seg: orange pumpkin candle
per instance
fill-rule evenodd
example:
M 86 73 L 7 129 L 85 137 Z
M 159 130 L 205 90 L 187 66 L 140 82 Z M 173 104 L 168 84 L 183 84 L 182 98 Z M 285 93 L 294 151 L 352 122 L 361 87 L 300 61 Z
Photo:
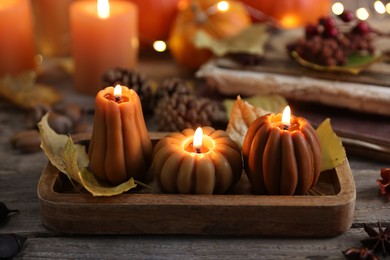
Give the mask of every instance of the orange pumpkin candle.
M 240 150 L 236 143 L 228 136 L 226 132 L 208 127 L 198 128 L 196 132 L 192 129 L 186 129 L 179 133 L 172 133 L 159 141 L 153 151 L 153 162 L 152 169 L 153 173 L 160 182 L 164 190 L 170 193 L 182 193 L 211 194 L 216 193 L 220 194 L 224 193 L 236 183 L 240 178 L 242 171 L 242 162 Z
M 102 85 L 101 80 L 102 75 L 109 69 L 115 67 L 120 67 L 130 69 L 134 69 L 136 65 L 138 52 L 137 11 L 135 4 L 125 1 L 118 1 L 98 0 L 98 4 L 94 1 L 77 1 L 71 4 L 70 13 L 71 39 L 72 39 L 71 49 L 75 67 L 75 88 L 82 93 L 95 95 L 100 90 Z
M 32 21 L 32 14 L 30 2 L 29 0 L 1 0 L 0 5 L 0 75 L 9 74 L 16 74 L 26 70 L 30 70 L 35 69 L 35 56 L 36 52 Z
M 117 85 L 114 90 L 112 86 L 98 92 L 95 102 L 95 110 L 93 131 L 89 149 L 89 156 L 90 160 L 89 169 L 100 179 L 111 183 L 117 185 L 127 180 L 131 177 L 138 179 L 144 178 L 150 164 L 152 153 L 152 146 L 145 123 L 139 98 L 135 91 L 126 87 Z
M 315 131 L 308 121 L 303 118 L 290 115 L 289 107 L 286 108 L 283 114 L 269 114 L 258 118 L 250 125 L 244 140 L 242 150 L 244 161 L 245 170 L 249 180 L 254 190 L 260 194 L 283 195 L 303 195 L 312 187 L 316 184 L 320 174 L 321 158 L 321 153 L 319 140 Z

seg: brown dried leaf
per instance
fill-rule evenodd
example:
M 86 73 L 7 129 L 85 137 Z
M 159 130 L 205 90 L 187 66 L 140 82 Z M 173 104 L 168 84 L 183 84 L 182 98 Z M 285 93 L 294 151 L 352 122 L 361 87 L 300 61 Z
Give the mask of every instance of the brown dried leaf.
M 57 102 L 61 99 L 61 95 L 51 87 L 47 85 L 39 84 L 35 84 L 36 77 L 36 73 L 33 71 L 27 71 L 14 76 L 7 75 L 1 78 L 0 79 L 0 96 L 4 98 L 14 104 L 20 107 L 25 109 L 29 109 L 41 104 L 51 105 Z

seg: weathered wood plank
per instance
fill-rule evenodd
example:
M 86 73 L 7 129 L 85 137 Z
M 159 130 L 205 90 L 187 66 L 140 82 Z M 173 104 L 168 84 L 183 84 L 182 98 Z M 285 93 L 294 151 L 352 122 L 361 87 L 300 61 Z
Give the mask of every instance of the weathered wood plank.
M 229 237 L 191 236 L 85 236 L 59 237 L 32 237 L 27 240 L 25 248 L 18 256 L 25 258 L 63 258 L 94 259 L 214 259 L 343 259 L 341 251 L 352 246 L 360 246 L 360 240 L 367 236 L 362 229 L 353 229 L 338 237 L 326 239 L 273 239 L 250 237 L 233 238 Z

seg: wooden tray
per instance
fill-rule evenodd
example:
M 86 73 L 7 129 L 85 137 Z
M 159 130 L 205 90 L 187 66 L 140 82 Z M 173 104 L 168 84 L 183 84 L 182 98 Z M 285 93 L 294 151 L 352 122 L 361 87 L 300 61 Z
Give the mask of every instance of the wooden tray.
M 190 195 L 168 194 L 154 194 L 145 189 L 141 189 L 113 197 L 94 197 L 87 193 L 79 193 L 73 190 L 66 176 L 60 172 L 49 162 L 45 168 L 39 181 L 37 191 L 41 208 L 43 224 L 49 228 L 59 232 L 85 234 L 168 234 L 231 235 L 286 236 L 292 237 L 303 236 L 317 237 L 335 236 L 347 231 L 352 223 L 356 195 L 353 177 L 347 159 L 340 166 L 335 169 L 321 173 L 320 179 L 314 189 L 320 193 L 315 195 L 297 196 L 270 196 L 256 195 L 251 193 L 248 181 L 244 173 L 234 190 L 225 195 Z

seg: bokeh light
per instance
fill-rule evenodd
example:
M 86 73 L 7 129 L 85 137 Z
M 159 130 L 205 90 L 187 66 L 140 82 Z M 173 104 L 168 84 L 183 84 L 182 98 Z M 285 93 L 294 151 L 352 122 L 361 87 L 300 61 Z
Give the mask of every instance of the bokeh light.
M 160 41 L 156 41 L 153 43 L 153 47 L 155 51 L 159 52 L 163 52 L 165 51 L 167 47 L 165 42 L 163 41 L 162 41 L 158 40 Z
M 332 6 L 332 11 L 335 15 L 339 15 L 343 13 L 344 9 L 344 8 L 343 4 L 339 2 L 335 2 Z
M 385 5 L 380 1 L 378 0 L 374 2 L 374 8 L 377 13 L 382 14 L 386 13 L 386 9 Z
M 226 1 L 220 1 L 217 5 L 217 9 L 220 11 L 224 12 L 228 10 L 229 8 L 229 3 Z
M 356 17 L 361 20 L 367 20 L 369 16 L 369 14 L 366 8 L 362 7 L 356 10 Z

